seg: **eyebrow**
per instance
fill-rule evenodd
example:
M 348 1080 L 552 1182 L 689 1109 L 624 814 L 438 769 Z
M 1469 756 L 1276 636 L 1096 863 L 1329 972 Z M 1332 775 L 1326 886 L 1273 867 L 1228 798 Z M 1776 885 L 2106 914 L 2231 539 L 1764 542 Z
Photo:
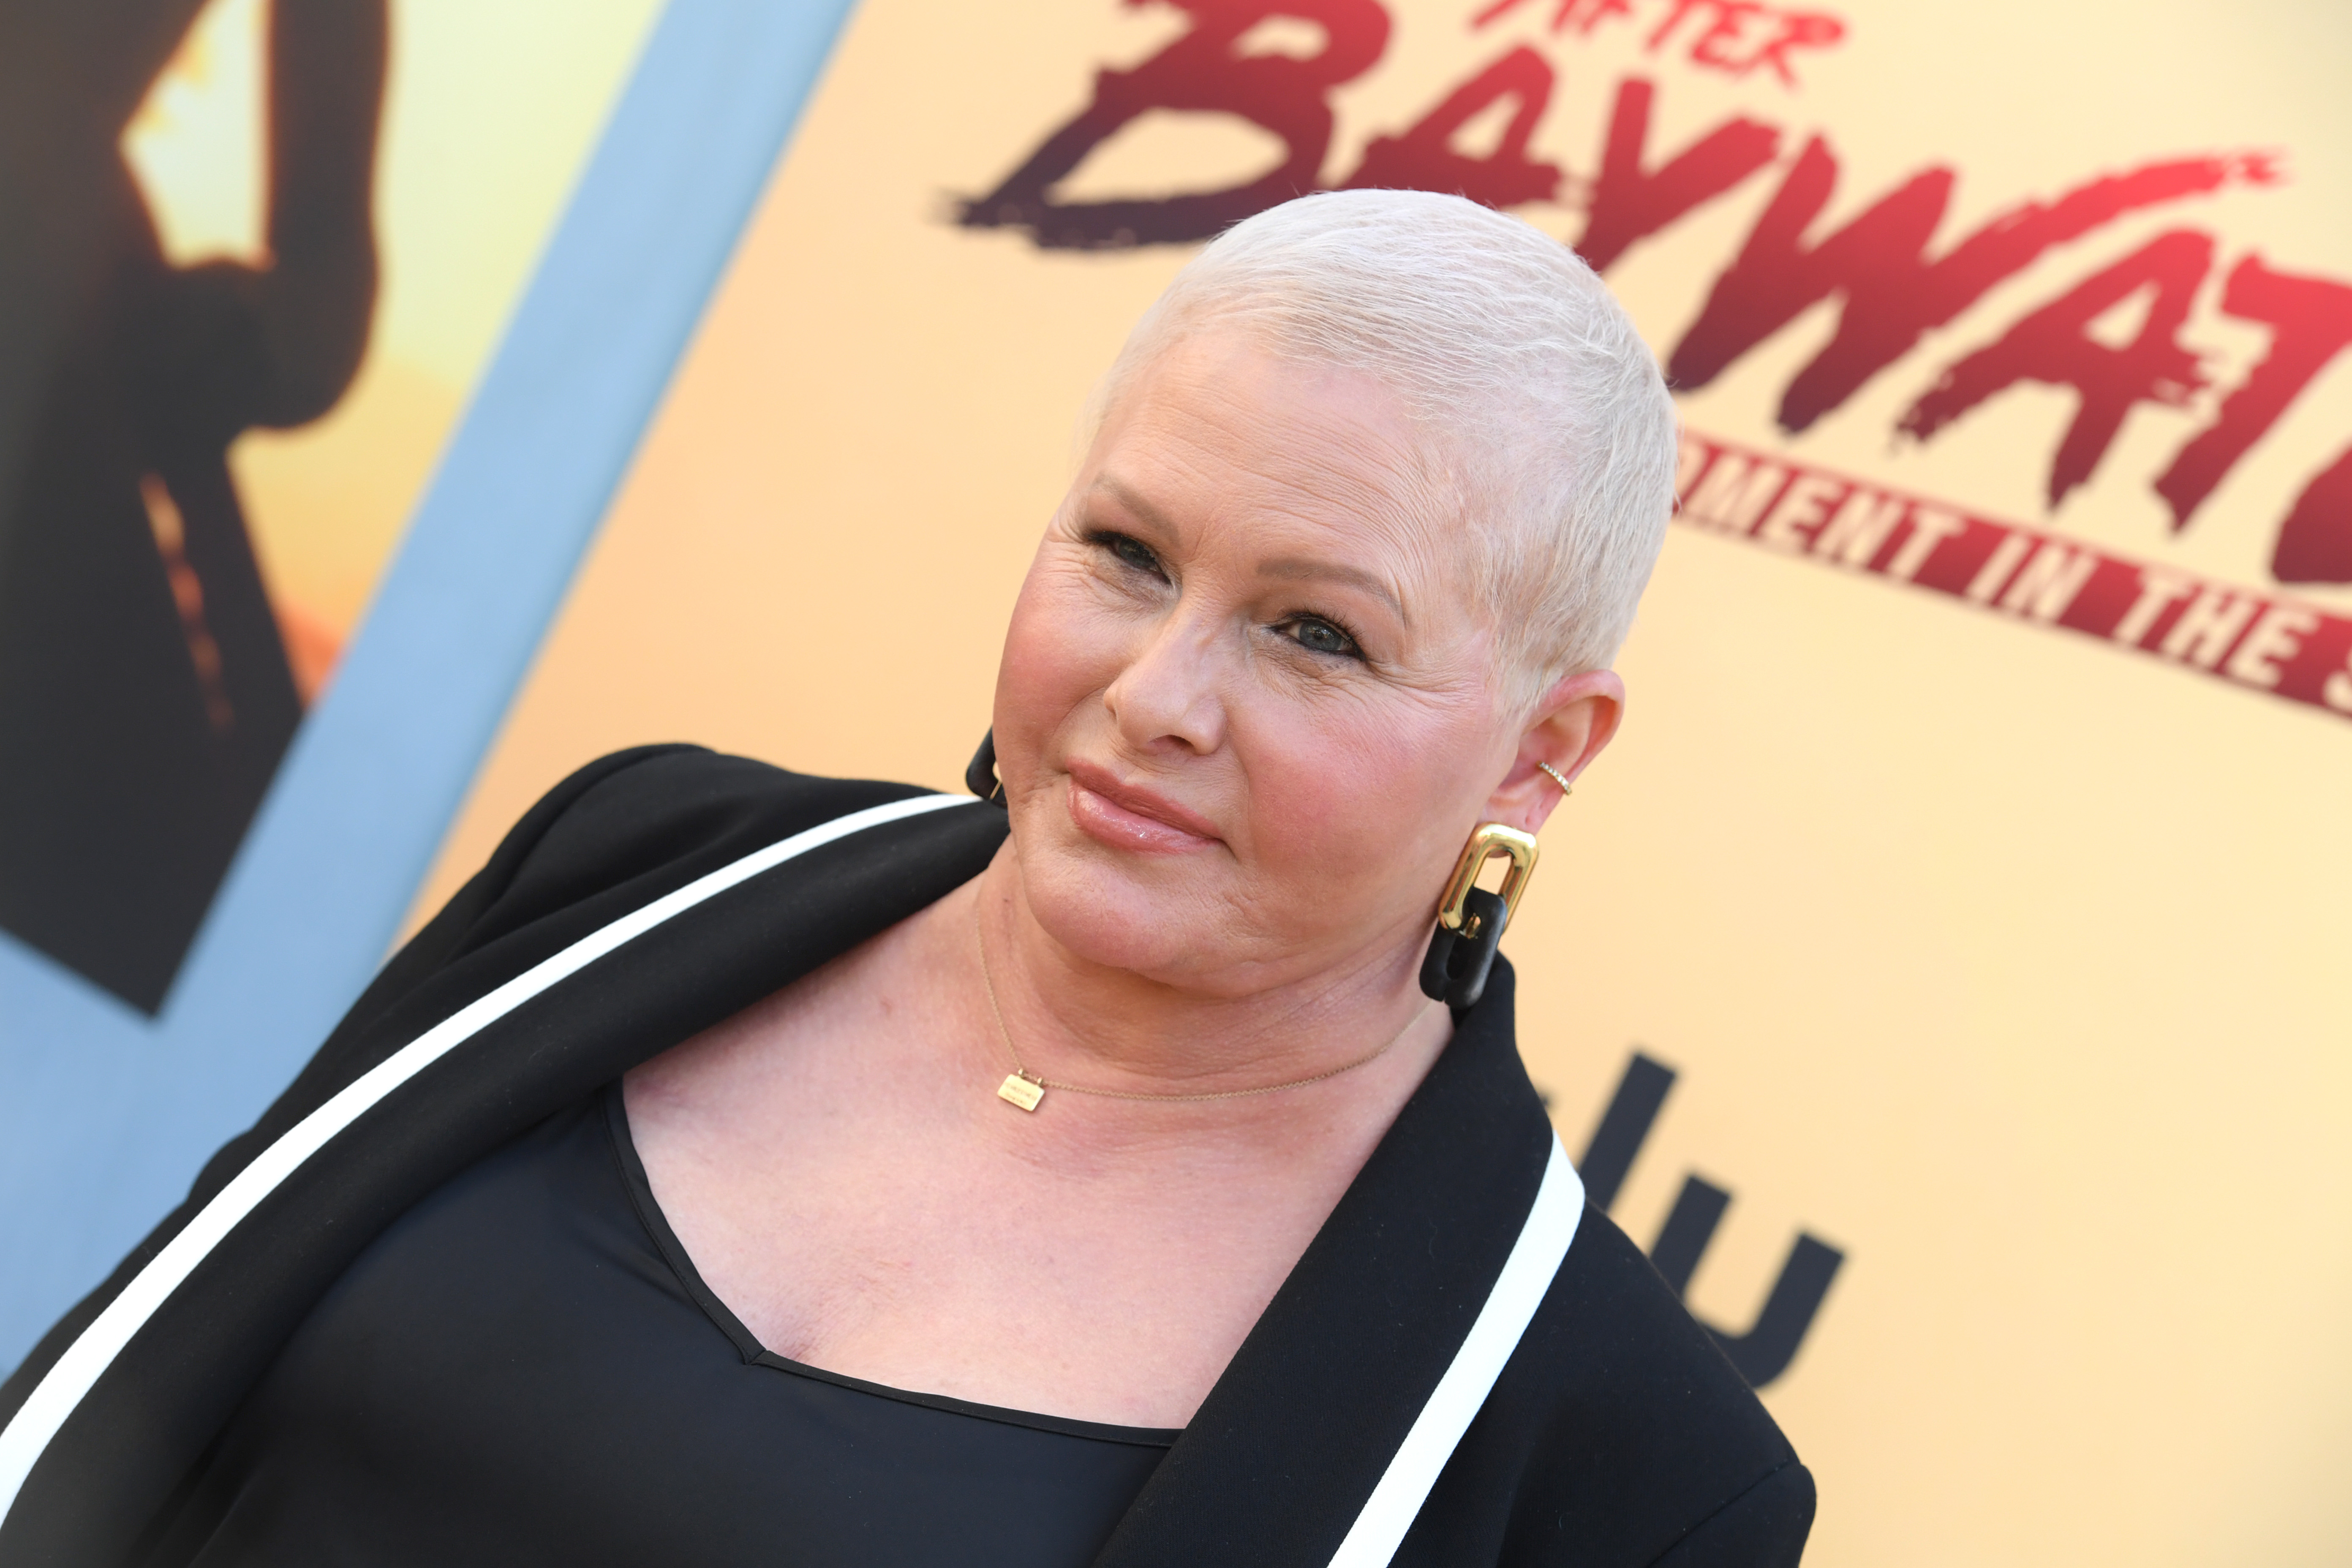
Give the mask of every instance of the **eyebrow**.
M 1180 539 L 1182 532 L 1171 519 L 1133 488 L 1111 474 L 1105 472 L 1097 475 L 1091 489 L 1108 493 L 1141 520 L 1171 539 Z
M 1389 584 L 1374 574 L 1345 563 L 1297 557 L 1282 557 L 1260 563 L 1255 571 L 1260 577 L 1288 581 L 1329 581 L 1354 586 L 1381 599 L 1402 620 L 1409 620 L 1400 599 Z M 1143 521 L 1171 538 L 1181 538 L 1182 530 L 1132 487 L 1108 472 L 1098 474 L 1091 488 L 1108 493 Z
M 1408 619 L 1401 601 L 1388 584 L 1372 573 L 1340 563 L 1297 558 L 1280 558 L 1261 563 L 1257 568 L 1258 576 L 1285 580 L 1320 580 L 1342 583 L 1370 593 L 1385 603 L 1402 620 Z

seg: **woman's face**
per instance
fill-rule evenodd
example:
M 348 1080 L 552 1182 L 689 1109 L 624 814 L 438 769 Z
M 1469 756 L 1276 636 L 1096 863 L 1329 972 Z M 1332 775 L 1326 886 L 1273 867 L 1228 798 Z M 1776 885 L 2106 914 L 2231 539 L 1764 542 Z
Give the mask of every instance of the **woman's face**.
M 1534 754 L 1570 766 L 1605 738 L 1612 697 L 1598 733 L 1569 752 L 1526 749 L 1527 723 L 1498 707 L 1493 639 L 1476 610 L 1454 494 L 1394 397 L 1367 376 L 1277 359 L 1238 334 L 1209 332 L 1183 339 L 1134 381 L 1109 414 L 1036 555 L 1013 613 L 1000 672 L 993 726 L 1024 897 L 1042 927 L 1076 957 L 1215 994 L 1237 995 L 1419 953 L 1443 883 L 1471 828 L 1483 819 L 1534 826 L 1553 799 L 1530 786 Z

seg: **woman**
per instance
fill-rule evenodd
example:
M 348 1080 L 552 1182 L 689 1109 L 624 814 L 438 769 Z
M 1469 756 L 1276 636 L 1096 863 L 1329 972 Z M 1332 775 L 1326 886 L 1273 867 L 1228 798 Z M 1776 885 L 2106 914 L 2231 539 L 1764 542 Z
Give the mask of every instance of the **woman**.
M 1525 225 L 1452 197 L 1363 192 L 1310 197 L 1244 222 L 1203 251 L 1145 319 L 1105 383 L 1097 433 L 1014 605 L 974 803 L 896 786 L 816 780 L 679 747 L 608 757 L 557 789 L 383 974 L 278 1107 L 207 1169 L 189 1204 L 47 1342 L 8 1387 L 0 1562 L 1793 1563 L 1812 1513 L 1811 1482 L 1766 1415 L 1633 1247 L 1582 1199 L 1515 1053 L 1509 968 L 1492 954 L 1539 826 L 1615 730 L 1622 689 L 1610 669 L 1671 508 L 1673 413 L 1652 360 L 1590 269 Z M 1460 889 L 1492 843 L 1516 858 L 1502 894 Z

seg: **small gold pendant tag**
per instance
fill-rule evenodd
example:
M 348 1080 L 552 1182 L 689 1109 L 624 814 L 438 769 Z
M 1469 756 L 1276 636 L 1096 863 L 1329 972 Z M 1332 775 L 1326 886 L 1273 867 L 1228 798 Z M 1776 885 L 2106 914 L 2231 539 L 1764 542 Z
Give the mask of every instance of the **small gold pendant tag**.
M 999 1097 L 1026 1112 L 1034 1112 L 1043 1100 L 1044 1087 L 1016 1073 L 1006 1076 L 997 1090 Z

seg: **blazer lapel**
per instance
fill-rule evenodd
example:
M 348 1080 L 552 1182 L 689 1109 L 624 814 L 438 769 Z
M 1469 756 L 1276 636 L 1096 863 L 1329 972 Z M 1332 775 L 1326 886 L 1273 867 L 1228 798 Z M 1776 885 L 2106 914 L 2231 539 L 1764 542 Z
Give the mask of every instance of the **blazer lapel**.
M 1097 1559 L 1097 1568 L 1194 1568 L 1210 1561 L 1319 1568 L 1330 1561 L 1469 1332 L 1524 1226 L 1545 1174 L 1556 1139 L 1516 1051 L 1511 968 L 1498 960 L 1483 1001 L 1458 1021 L 1456 1034 L 1326 1222 L 1185 1431 Z

